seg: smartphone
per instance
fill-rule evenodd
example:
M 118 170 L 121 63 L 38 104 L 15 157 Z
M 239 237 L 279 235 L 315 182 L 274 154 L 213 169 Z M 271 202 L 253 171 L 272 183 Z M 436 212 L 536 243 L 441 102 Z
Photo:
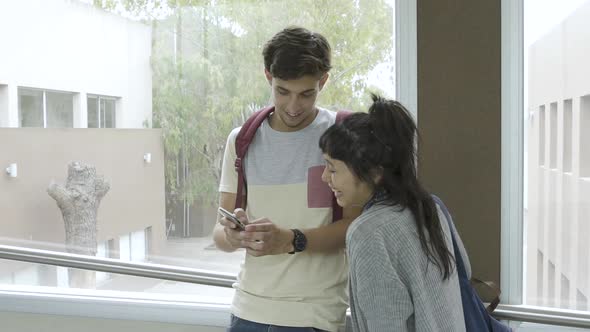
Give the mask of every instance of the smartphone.
M 218 212 L 228 220 L 236 225 L 238 229 L 243 230 L 245 230 L 245 225 L 232 213 L 225 209 L 221 207 L 219 207 Z

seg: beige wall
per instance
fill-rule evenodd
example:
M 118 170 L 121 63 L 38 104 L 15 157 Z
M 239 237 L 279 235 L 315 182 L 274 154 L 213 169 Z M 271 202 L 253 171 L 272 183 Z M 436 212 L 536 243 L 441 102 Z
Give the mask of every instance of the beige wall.
M 53 181 L 64 185 L 67 177 L 67 164 L 73 160 L 96 166 L 97 171 L 110 183 L 111 188 L 102 201 L 98 213 L 98 242 L 114 238 L 117 243 L 120 235 L 152 227 L 153 249 L 157 251 L 165 236 L 164 158 L 160 130 L 150 129 L 53 129 L 27 128 L 0 128 L 0 210 L 2 214 L 0 221 L 1 237 L 63 244 L 65 236 L 61 213 L 55 202 L 47 193 L 47 187 Z M 18 178 L 9 178 L 3 170 L 11 163 L 18 163 Z M 143 161 L 144 153 L 151 153 L 152 161 L 148 164 Z
M 422 140 L 419 153 L 419 176 L 429 189 L 441 197 L 449 207 L 469 253 L 475 276 L 488 280 L 500 281 L 500 222 L 501 102 L 501 21 L 499 0 L 417 0 L 418 78 L 418 122 Z

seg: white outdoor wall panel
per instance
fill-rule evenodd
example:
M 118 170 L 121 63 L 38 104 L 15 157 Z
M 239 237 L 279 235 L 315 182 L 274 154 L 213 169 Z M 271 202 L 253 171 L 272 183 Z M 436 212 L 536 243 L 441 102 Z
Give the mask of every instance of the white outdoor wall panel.
M 57 287 L 62 288 L 69 288 L 69 279 L 68 268 L 64 267 L 57 266 L 56 268 L 57 274 Z
M 38 270 L 36 266 L 33 266 L 14 272 L 14 283 L 16 284 L 25 285 L 29 285 L 34 286 L 39 285 L 39 281 Z
M 145 261 L 146 257 L 146 252 L 145 231 L 143 230 L 139 231 L 131 233 L 131 260 L 140 262 Z
M 96 257 L 108 258 L 107 253 L 108 255 L 108 247 L 107 242 L 102 242 L 97 245 L 97 250 Z M 108 278 L 108 273 L 102 272 L 96 272 L 96 279 L 97 283 L 105 282 Z
M 578 288 L 587 298 L 590 293 L 590 278 L 584 277 L 585 276 L 590 276 L 590 248 L 589 244 L 590 234 L 590 179 L 586 179 L 582 180 L 579 180 L 579 188 L 580 188 L 578 200 L 579 200 L 578 235 L 580 240 L 578 244 L 578 251 L 576 254 L 578 258 L 578 274 L 583 277 L 578 278 Z
M 129 235 L 122 235 L 120 238 L 119 251 L 120 257 L 118 257 L 122 260 L 126 261 L 130 261 L 131 259 L 131 247 L 130 249 L 131 244 L 130 241 L 131 239 Z

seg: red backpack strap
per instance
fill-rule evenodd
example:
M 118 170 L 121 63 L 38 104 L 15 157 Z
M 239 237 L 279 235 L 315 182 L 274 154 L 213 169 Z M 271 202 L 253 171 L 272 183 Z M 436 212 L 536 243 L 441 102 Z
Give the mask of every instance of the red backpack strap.
M 234 164 L 236 172 L 238 173 L 238 181 L 235 208 L 246 208 L 247 196 L 246 178 L 245 177 L 243 161 L 249 146 L 255 135 L 257 130 L 265 119 L 274 111 L 274 106 L 270 106 L 257 111 L 251 115 L 242 126 L 236 138 L 235 144 L 236 154 L 236 159 Z
M 339 220 L 342 219 L 343 215 L 343 209 L 338 204 L 335 196 L 333 196 L 332 204 L 333 210 L 333 216 L 332 221 L 334 222 Z M 347 117 L 353 113 L 353 112 L 346 110 L 341 110 L 336 113 L 336 123 L 340 123 Z
M 341 110 L 336 113 L 336 123 L 340 123 L 347 117 L 353 113 L 352 111 L 346 110 Z

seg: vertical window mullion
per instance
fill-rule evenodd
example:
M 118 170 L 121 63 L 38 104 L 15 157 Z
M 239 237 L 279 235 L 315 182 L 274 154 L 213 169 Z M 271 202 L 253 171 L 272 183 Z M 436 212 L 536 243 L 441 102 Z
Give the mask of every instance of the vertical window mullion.
M 96 100 L 97 106 L 96 104 L 97 113 L 96 111 L 97 121 L 97 128 L 101 128 L 101 124 L 100 107 L 101 103 L 100 102 L 100 97 L 97 97 Z
M 501 34 L 502 42 L 501 58 L 502 68 L 502 83 L 501 92 L 502 96 L 501 173 L 501 284 L 503 292 L 502 303 L 516 305 L 523 304 L 524 286 L 524 262 L 525 258 L 524 247 L 524 206 L 523 202 L 524 136 L 523 118 L 524 80 L 523 45 L 524 7 L 523 0 L 502 0 L 502 30 Z
M 43 128 L 47 128 L 47 101 L 46 92 L 47 91 L 43 90 L 43 103 L 42 101 L 43 107 Z
M 97 103 L 98 103 L 97 107 L 98 113 L 97 111 L 98 121 L 98 128 L 103 128 L 102 118 L 102 98 L 100 97 L 97 98 Z

